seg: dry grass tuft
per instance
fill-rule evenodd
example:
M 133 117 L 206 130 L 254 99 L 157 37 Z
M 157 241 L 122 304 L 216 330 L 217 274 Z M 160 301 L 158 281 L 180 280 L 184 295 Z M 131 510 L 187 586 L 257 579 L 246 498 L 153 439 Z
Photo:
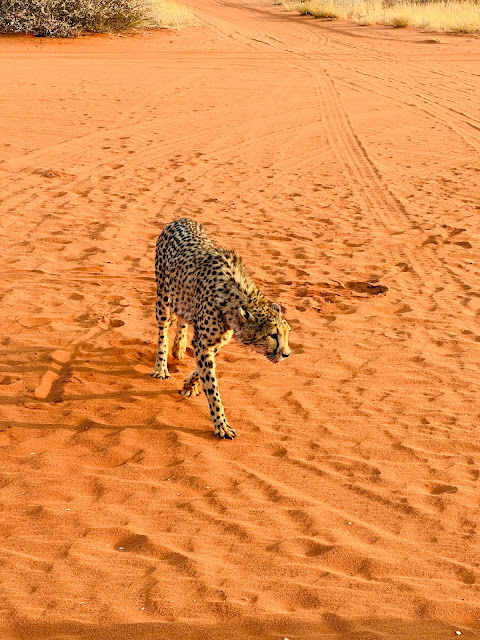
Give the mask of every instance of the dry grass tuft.
M 341 17 L 341 15 L 334 1 L 324 0 L 310 0 L 307 2 L 299 2 L 296 10 L 301 14 L 314 16 L 315 18 L 330 19 L 337 19 Z
M 415 27 L 426 31 L 473 34 L 480 34 L 480 4 L 474 0 L 447 0 L 439 2 L 417 2 L 409 0 L 388 6 L 384 6 L 383 0 L 299 0 L 295 2 L 291 0 L 284 0 L 283 5 L 289 10 L 294 10 L 307 15 L 332 19 L 351 19 L 361 25 L 368 25 L 377 23 L 390 25 L 396 28 Z
M 452 0 L 443 2 L 431 2 L 424 4 L 415 4 L 407 2 L 384 9 L 386 24 L 392 24 L 392 20 L 401 19 L 408 21 L 409 26 L 420 28 L 426 31 L 480 34 L 480 6 L 477 2 Z
M 390 25 L 395 28 L 405 28 L 409 26 L 410 26 L 410 22 L 407 16 L 404 16 L 398 15 L 393 17 L 392 17 L 389 22 Z
M 29 33 L 39 36 L 70 37 L 86 32 L 120 32 L 135 28 L 155 28 L 166 27 L 177 28 L 195 23 L 195 18 L 186 8 L 170 0 L 0 0 L 0 32 Z
M 187 6 L 178 3 L 174 0 L 157 0 L 157 23 L 152 26 L 158 27 L 178 29 L 187 26 L 196 26 L 199 24 L 193 13 L 189 10 Z

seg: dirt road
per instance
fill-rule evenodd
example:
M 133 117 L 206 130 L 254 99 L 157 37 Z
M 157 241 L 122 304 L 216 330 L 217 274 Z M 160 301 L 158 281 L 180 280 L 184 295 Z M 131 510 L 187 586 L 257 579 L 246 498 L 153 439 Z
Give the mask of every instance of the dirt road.
M 2 273 L 0 395 L 0 622 L 5 638 L 129 640 L 262 638 L 376 640 L 479 638 L 479 439 L 480 283 L 479 270 L 480 40 L 445 36 L 435 43 L 427 33 L 315 21 L 259 0 L 236 2 L 193 0 L 201 27 L 120 38 L 102 36 L 63 41 L 17 37 L 0 37 L 1 96 L 0 195 Z M 184 399 L 177 393 L 194 364 L 191 355 L 182 363 L 170 362 L 171 379 L 162 382 L 149 378 L 155 355 L 153 248 L 163 224 L 181 215 L 200 221 L 218 244 L 238 249 L 264 293 L 285 306 L 292 328 L 292 358 L 278 366 L 237 344 L 230 344 L 218 360 L 222 398 L 237 440 L 227 443 L 213 438 L 205 398 Z

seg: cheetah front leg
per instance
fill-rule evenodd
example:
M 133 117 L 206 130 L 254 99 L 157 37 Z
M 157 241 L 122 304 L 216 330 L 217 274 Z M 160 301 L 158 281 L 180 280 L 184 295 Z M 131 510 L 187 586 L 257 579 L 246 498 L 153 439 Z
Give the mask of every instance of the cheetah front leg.
M 167 365 L 168 343 L 168 329 L 171 323 L 172 313 L 167 301 L 162 290 L 159 287 L 157 291 L 156 316 L 159 331 L 159 335 L 156 360 L 153 372 L 151 373 L 151 377 L 163 379 L 169 378 Z
M 218 438 L 225 439 L 232 439 L 236 436 L 236 432 L 229 426 L 226 420 L 223 406 L 220 397 L 217 379 L 215 373 L 215 354 L 219 347 L 208 347 L 200 343 L 195 344 L 195 354 L 197 362 L 197 369 L 206 395 L 208 400 L 210 412 L 210 417 L 214 425 L 214 433 Z

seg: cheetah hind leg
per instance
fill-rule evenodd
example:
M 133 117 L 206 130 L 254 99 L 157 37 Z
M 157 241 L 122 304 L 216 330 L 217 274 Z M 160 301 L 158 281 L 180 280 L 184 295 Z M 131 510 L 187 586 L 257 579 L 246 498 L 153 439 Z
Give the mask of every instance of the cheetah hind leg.
M 199 372 L 197 367 L 192 373 L 185 381 L 183 387 L 179 393 L 186 397 L 195 396 L 200 394 L 199 381 Z
M 172 351 L 173 357 L 177 360 L 182 360 L 185 355 L 187 344 L 187 325 L 186 321 L 182 318 L 178 316 L 177 323 L 177 328 L 173 346 Z
M 173 316 L 171 309 L 164 299 L 164 295 L 160 286 L 158 286 L 157 293 L 156 312 L 156 316 L 159 332 L 157 352 L 156 359 L 153 372 L 151 374 L 152 378 L 163 379 L 169 378 L 167 363 L 168 345 L 168 329 L 172 320 Z

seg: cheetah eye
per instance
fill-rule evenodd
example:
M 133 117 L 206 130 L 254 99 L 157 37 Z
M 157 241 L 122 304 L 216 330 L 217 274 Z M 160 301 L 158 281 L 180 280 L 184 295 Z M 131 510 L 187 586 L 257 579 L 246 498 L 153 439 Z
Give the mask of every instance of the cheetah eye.
M 269 334 L 269 337 L 275 340 L 278 340 L 278 334 L 276 333 L 272 333 L 274 334 Z

